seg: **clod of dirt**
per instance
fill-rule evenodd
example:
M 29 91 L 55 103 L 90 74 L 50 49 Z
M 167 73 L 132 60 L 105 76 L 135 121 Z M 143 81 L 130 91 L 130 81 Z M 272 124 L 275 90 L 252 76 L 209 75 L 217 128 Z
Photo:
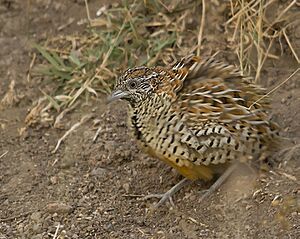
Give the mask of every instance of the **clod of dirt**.
M 98 178 L 104 178 L 107 174 L 107 170 L 103 168 L 97 167 L 99 168 L 95 168 L 91 171 L 90 175 L 92 176 L 96 176 Z
M 41 212 L 36 212 L 32 213 L 33 214 L 29 217 L 34 221 L 39 221 L 40 220 L 42 216 Z
M 73 209 L 73 207 L 71 205 L 63 203 L 55 202 L 53 203 L 49 203 L 46 207 L 47 212 L 50 213 L 54 213 L 63 214 L 70 213 Z

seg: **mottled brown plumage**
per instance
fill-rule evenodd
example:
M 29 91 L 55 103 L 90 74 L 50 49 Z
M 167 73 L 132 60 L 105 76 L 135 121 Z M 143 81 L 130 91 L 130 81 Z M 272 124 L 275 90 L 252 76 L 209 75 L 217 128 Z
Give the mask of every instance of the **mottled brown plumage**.
M 188 56 L 171 67 L 139 67 L 127 70 L 118 80 L 111 99 L 124 99 L 130 102 L 130 122 L 136 138 L 143 150 L 151 155 L 164 161 L 176 169 L 186 178 L 194 180 L 198 179 L 211 180 L 214 174 L 221 172 L 234 161 L 242 161 L 257 160 L 260 156 L 273 150 L 277 141 L 278 127 L 268 119 L 266 109 L 270 106 L 266 98 L 254 103 L 265 93 L 262 88 L 252 83 L 252 78 L 243 76 L 234 66 L 221 63 L 212 58 L 201 59 L 195 56 Z

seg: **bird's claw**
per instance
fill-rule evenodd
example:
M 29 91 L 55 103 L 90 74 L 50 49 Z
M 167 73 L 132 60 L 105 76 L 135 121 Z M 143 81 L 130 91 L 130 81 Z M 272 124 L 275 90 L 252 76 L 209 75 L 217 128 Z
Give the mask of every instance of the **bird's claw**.
M 171 193 L 169 191 L 163 194 L 151 194 L 144 197 L 143 196 L 143 200 L 147 200 L 152 198 L 156 198 L 160 199 L 158 203 L 156 203 L 153 207 L 153 209 L 156 209 L 166 202 L 168 199 L 170 203 L 174 208 L 175 205 L 173 201 Z

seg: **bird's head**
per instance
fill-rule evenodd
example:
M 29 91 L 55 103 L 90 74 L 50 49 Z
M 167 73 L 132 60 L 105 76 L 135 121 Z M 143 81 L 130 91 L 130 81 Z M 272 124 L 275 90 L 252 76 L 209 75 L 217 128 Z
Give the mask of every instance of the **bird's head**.
M 110 102 L 120 99 L 126 100 L 133 106 L 138 104 L 153 94 L 157 85 L 157 81 L 160 77 L 159 73 L 150 68 L 144 67 L 138 67 L 129 69 L 122 74 L 117 80 L 113 91 L 107 101 Z

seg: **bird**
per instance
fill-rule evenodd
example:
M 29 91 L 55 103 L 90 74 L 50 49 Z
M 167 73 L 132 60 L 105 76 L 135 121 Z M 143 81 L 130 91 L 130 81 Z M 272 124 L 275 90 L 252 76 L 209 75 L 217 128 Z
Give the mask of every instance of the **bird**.
M 270 101 L 266 95 L 266 90 L 253 82 L 253 78 L 242 73 L 236 66 L 225 63 L 212 56 L 197 56 L 191 53 L 170 66 L 156 66 L 152 67 L 140 66 L 128 69 L 117 79 L 113 90 L 107 101 L 111 102 L 119 99 L 127 101 L 129 106 L 129 123 L 137 143 L 144 152 L 153 157 L 161 160 L 177 170 L 185 178 L 164 194 L 152 194 L 145 198 L 156 197 L 162 198 L 156 205 L 159 206 L 185 185 L 196 180 L 210 181 L 217 175 L 221 175 L 202 198 L 208 196 L 221 185 L 236 168 L 237 163 L 261 163 L 278 147 L 279 126 L 271 120 L 268 114 L 270 107 Z

